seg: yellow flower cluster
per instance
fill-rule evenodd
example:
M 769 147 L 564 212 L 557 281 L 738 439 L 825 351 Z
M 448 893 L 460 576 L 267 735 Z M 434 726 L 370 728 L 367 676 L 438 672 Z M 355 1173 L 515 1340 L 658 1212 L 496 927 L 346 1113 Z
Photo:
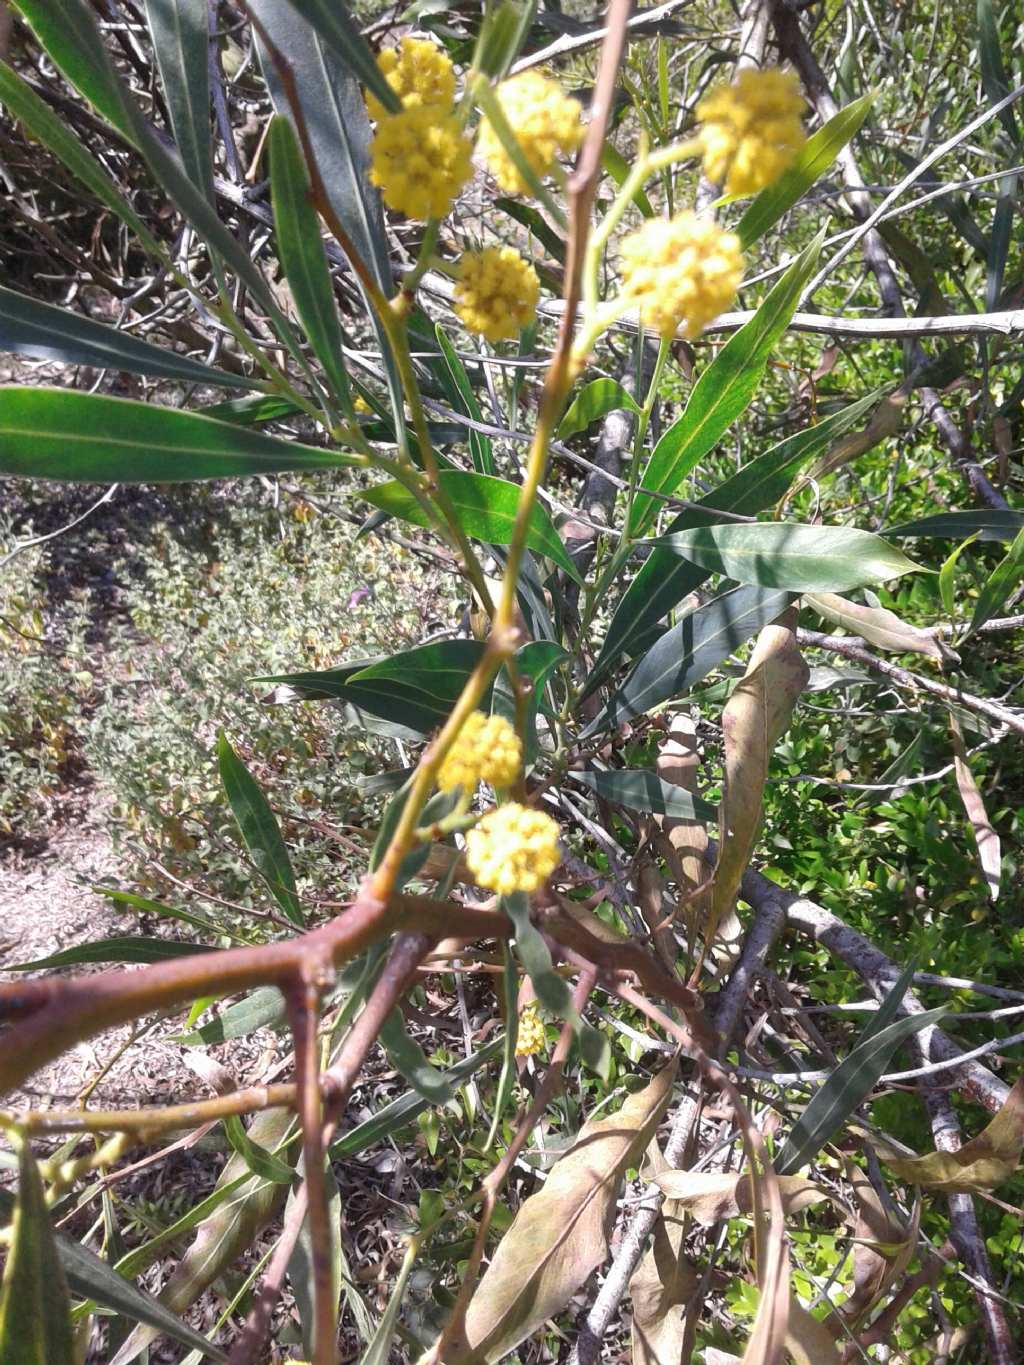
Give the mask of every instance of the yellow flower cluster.
M 383 50 L 378 57 L 378 65 L 388 84 L 407 108 L 422 105 L 438 106 L 450 111 L 455 99 L 455 77 L 453 65 L 445 52 L 430 41 L 405 36 L 398 49 L 392 48 Z M 366 101 L 370 115 L 375 121 L 388 117 L 385 107 L 369 92 Z
M 497 715 L 488 716 L 478 710 L 470 715 L 442 763 L 438 775 L 438 786 L 443 791 L 451 791 L 460 786 L 467 793 L 473 793 L 481 779 L 495 787 L 507 787 L 517 779 L 522 763 L 522 745 L 509 720 Z
M 668 339 L 680 332 L 690 339 L 733 302 L 742 277 L 743 260 L 737 236 L 721 230 L 712 220 L 703 218 L 686 209 L 670 219 L 651 219 L 620 243 L 624 296 L 638 304 L 643 323 Z
M 559 825 L 544 813 L 511 802 L 488 813 L 466 835 L 466 863 L 479 885 L 504 895 L 520 891 L 534 892 L 555 869 L 561 860 L 558 844 Z
M 557 83 L 539 72 L 530 70 L 506 80 L 497 88 L 496 97 L 507 122 L 515 134 L 529 165 L 539 178 L 550 173 L 559 154 L 568 154 L 578 147 L 584 135 L 579 102 L 565 95 Z M 508 193 L 528 194 L 529 187 L 489 122 L 485 122 L 480 129 L 478 148 L 488 168 L 501 188 Z
M 525 1006 L 519 1015 L 517 1041 L 515 1051 L 516 1056 L 524 1057 L 538 1054 L 543 1050 L 546 1042 L 545 1027 L 538 1014 L 536 1005 L 532 1003 Z
M 747 68 L 739 72 L 733 84 L 716 88 L 697 104 L 696 115 L 699 123 L 705 175 L 733 195 L 751 195 L 778 179 L 794 160 L 806 139 L 800 119 L 806 107 L 795 72 L 771 67 L 763 71 Z
M 467 329 L 493 342 L 515 336 L 535 318 L 539 292 L 539 280 L 535 269 L 512 248 L 506 247 L 486 247 L 482 251 L 465 253 L 459 262 L 455 298 L 455 311 Z
M 453 200 L 472 175 L 472 144 L 454 115 L 437 106 L 422 104 L 405 108 L 400 113 L 385 115 L 379 122 L 371 146 L 371 181 L 380 188 L 387 206 L 412 218 L 440 218 L 446 214 Z

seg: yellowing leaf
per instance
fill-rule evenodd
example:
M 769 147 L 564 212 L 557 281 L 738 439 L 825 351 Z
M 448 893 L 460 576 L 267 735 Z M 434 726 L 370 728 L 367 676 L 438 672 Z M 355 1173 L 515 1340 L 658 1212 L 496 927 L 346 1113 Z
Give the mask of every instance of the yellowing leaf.
M 731 1172 L 697 1172 L 681 1170 L 668 1170 L 655 1175 L 654 1180 L 666 1194 L 704 1226 L 752 1212 L 751 1187 L 748 1173 Z M 785 1214 L 798 1212 L 829 1197 L 827 1192 L 808 1179 L 796 1176 L 778 1176 L 777 1180 Z
M 827 620 L 862 638 L 879 649 L 899 653 L 919 653 L 942 662 L 951 652 L 932 633 L 904 623 L 897 615 L 888 609 L 855 603 L 835 593 L 813 593 L 805 595 L 804 601 Z
M 998 900 L 1001 880 L 1001 841 L 988 816 L 982 795 L 971 771 L 960 725 L 954 714 L 950 711 L 949 718 L 954 754 L 955 777 L 963 805 L 971 825 L 978 852 L 979 861 L 992 901 Z
M 725 792 L 719 808 L 720 846 L 712 900 L 712 926 L 716 925 L 729 913 L 761 828 L 763 790 L 772 748 L 789 723 L 792 710 L 810 674 L 795 639 L 796 611 L 789 608 L 776 622 L 761 629 L 744 678 L 737 685 L 723 711 L 722 721 L 725 745 Z
M 629 1289 L 633 1307 L 632 1336 L 632 1365 L 675 1365 L 681 1358 L 685 1329 L 685 1309 L 699 1282 L 698 1276 L 682 1255 L 683 1227 L 674 1201 L 668 1201 L 655 1226 L 653 1242 L 630 1280 Z
M 1024 1076 L 1015 1083 L 1002 1107 L 982 1132 L 954 1152 L 936 1152 L 910 1159 L 886 1158 L 886 1162 L 901 1180 L 946 1194 L 969 1193 L 991 1190 L 1007 1181 L 1019 1165 L 1024 1143 Z
M 499 1246 L 474 1295 L 466 1318 L 465 1337 L 446 1354 L 446 1365 L 497 1361 L 511 1351 L 550 1317 L 561 1311 L 594 1269 L 604 1261 L 619 1188 L 627 1166 L 637 1163 L 668 1105 L 676 1069 L 674 1060 L 643 1090 L 630 1097 L 615 1116 L 586 1123 L 569 1152 L 556 1163 L 542 1189 L 525 1202 Z

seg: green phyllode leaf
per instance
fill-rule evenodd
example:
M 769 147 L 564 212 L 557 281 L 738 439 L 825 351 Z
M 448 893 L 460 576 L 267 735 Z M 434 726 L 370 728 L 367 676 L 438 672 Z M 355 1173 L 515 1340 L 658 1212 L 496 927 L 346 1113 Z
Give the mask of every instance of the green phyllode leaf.
M 65 389 L 13 385 L 0 389 L 0 474 L 74 482 L 135 484 L 202 480 L 294 471 L 322 470 L 362 463 L 357 458 L 339 451 L 320 450 L 182 410 Z
M 795 592 L 841 592 L 917 571 L 929 572 L 876 535 L 852 528 L 763 522 L 754 524 L 726 524 L 692 529 L 663 536 L 654 542 L 707 569 L 739 581 Z

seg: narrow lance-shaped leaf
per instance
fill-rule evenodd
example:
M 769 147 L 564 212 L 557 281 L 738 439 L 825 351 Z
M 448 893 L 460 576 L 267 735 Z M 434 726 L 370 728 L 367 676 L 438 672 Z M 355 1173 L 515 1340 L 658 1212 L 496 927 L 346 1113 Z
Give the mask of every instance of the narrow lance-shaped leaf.
M 317 215 L 312 202 L 310 184 L 296 135 L 286 117 L 275 115 L 271 122 L 268 142 L 270 155 L 272 202 L 281 261 L 301 323 L 333 389 L 347 409 L 350 405 L 348 377 L 343 362 L 343 339 Z
M 816 1092 L 795 1126 L 775 1164 L 778 1175 L 792 1174 L 808 1162 L 865 1100 L 886 1069 L 897 1048 L 916 1032 L 938 1021 L 947 1012 L 942 1008 L 903 1018 L 858 1045 Z
M 456 511 L 461 526 L 468 535 L 495 545 L 507 545 L 511 543 L 521 490 L 518 485 L 486 474 L 457 471 L 442 471 L 439 476 L 439 484 Z M 527 545 L 537 553 L 546 556 L 579 583 L 579 574 L 546 511 L 539 502 L 532 509 L 527 535 Z M 425 512 L 411 493 L 398 481 L 389 481 L 366 490 L 363 496 L 376 506 L 415 525 L 424 526 L 428 524 Z
M 887 609 L 856 603 L 834 593 L 807 593 L 803 601 L 825 619 L 885 651 L 899 653 L 916 652 L 941 662 L 948 655 L 932 632 L 905 623 L 893 612 Z
M 37 358 L 118 370 L 228 388 L 252 389 L 255 383 L 243 376 L 216 369 L 69 310 L 27 297 L 0 286 L 0 350 Z
M 731 915 L 736 894 L 755 847 L 761 829 L 764 790 L 772 749 L 788 726 L 794 708 L 807 681 L 809 671 L 796 642 L 796 610 L 791 608 L 778 621 L 761 630 L 744 676 L 733 691 L 722 713 L 725 760 L 724 792 L 719 811 L 720 843 L 711 896 L 711 924 L 705 928 L 705 938 L 710 942 L 718 925 Z
M 1024 511 L 994 509 L 979 511 L 970 510 L 941 513 L 886 528 L 883 534 L 888 538 L 917 538 L 928 537 L 957 539 L 976 534 L 980 540 L 1012 540 L 1024 527 Z
M 288 919 L 300 926 L 304 924 L 304 916 L 297 892 L 293 869 L 277 820 L 262 790 L 233 749 L 225 734 L 221 732 L 218 738 L 218 763 L 221 780 L 243 839 L 263 880 Z
M 639 406 L 633 396 L 617 380 L 603 377 L 590 381 L 577 395 L 561 420 L 557 433 L 558 439 L 563 440 L 585 429 L 592 423 L 614 410 L 622 409 L 635 413 L 639 412 Z
M 716 815 L 715 808 L 684 788 L 665 781 L 649 769 L 612 769 L 608 770 L 571 772 L 571 779 L 589 787 L 604 799 L 640 811 L 651 812 L 677 819 L 694 820 L 713 820 Z
M 455 400 L 453 405 L 471 419 L 482 424 L 483 415 L 471 382 L 464 366 L 441 324 L 437 323 L 435 329 L 436 338 L 442 354 L 444 368 L 442 375 L 446 374 L 449 381 L 451 397 Z M 496 470 L 491 439 L 484 433 L 468 428 L 468 439 L 474 467 L 479 474 L 494 475 Z
M 790 593 L 747 586 L 729 589 L 686 616 L 661 636 L 639 662 L 631 674 L 610 700 L 604 713 L 589 725 L 583 734 L 588 735 L 600 728 L 618 725 L 670 699 L 681 697 L 718 664 L 787 607 L 792 599 Z
M 94 942 L 81 944 L 32 961 L 5 966 L 5 971 L 30 971 L 90 963 L 148 963 L 175 959 L 184 956 L 218 950 L 209 945 L 177 942 L 146 937 L 118 936 Z
M 428 1061 L 422 1047 L 409 1035 L 399 1010 L 394 1010 L 385 1021 L 379 1033 L 380 1040 L 395 1067 L 415 1091 L 433 1104 L 445 1104 L 451 1097 L 451 1089 L 443 1074 Z
M 792 264 L 752 317 L 722 348 L 694 386 L 684 413 L 657 442 L 642 479 L 642 489 L 670 495 L 751 402 L 774 346 L 788 326 L 803 288 L 817 264 L 824 229 Z M 642 494 L 634 501 L 628 529 L 630 536 L 640 536 L 655 519 L 661 503 Z
M 309 371 L 300 347 L 269 286 L 252 260 L 218 216 L 217 211 L 185 173 L 176 153 L 166 147 L 143 115 L 106 50 L 96 22 L 86 0 L 21 0 L 20 10 L 54 63 L 106 119 L 139 150 L 154 178 L 200 234 L 216 258 L 221 258 L 252 291 L 273 321 L 278 334 L 302 369 Z
M 962 731 L 955 715 L 950 711 L 949 720 L 954 753 L 954 769 L 958 790 L 974 836 L 981 868 L 991 900 L 998 901 L 1001 881 L 1001 840 L 987 813 L 983 797 L 971 770 Z
M 12 1135 L 18 1151 L 19 1188 L 13 1224 L 13 1235 L 0 1292 L 0 1359 L 7 1365 L 75 1365 L 68 1288 L 56 1244 L 39 1172 L 28 1138 Z
M 1020 584 L 1024 575 L 1024 529 L 1022 529 L 1011 544 L 1005 556 L 991 573 L 979 593 L 966 639 L 977 631 L 1003 608 L 1010 595 Z
M 698 505 L 680 514 L 668 526 L 669 533 L 720 521 L 719 511 L 751 516 L 782 500 L 798 470 L 819 451 L 840 438 L 878 401 L 877 394 L 870 394 L 818 423 L 778 443 L 702 498 Z M 655 546 L 645 560 L 617 606 L 598 659 L 587 683 L 587 690 L 594 690 L 622 652 L 639 653 L 644 635 L 654 629 L 657 622 L 708 577 L 710 573 Z
M 853 528 L 763 522 L 754 524 L 725 524 L 678 532 L 659 538 L 656 543 L 712 571 L 736 580 L 796 592 L 838 592 L 901 576 L 906 573 L 925 570 L 876 535 Z
M 354 457 L 336 450 L 321 450 L 181 410 L 71 390 L 29 386 L 9 386 L 0 390 L 0 474 L 75 482 L 139 484 L 214 479 L 302 470 L 321 470 L 362 463 Z
M 874 100 L 874 93 L 869 93 L 839 111 L 807 140 L 794 162 L 777 181 L 760 192 L 746 209 L 736 228 L 743 248 L 747 249 L 781 218 L 784 213 L 801 199 L 803 195 L 833 163 L 841 150 L 857 133 Z
M 676 1067 L 674 1062 L 654 1077 L 647 1087 L 629 1098 L 615 1115 L 586 1123 L 570 1151 L 555 1164 L 540 1191 L 525 1201 L 510 1229 L 503 1237 L 473 1297 L 466 1319 L 465 1337 L 446 1358 L 450 1365 L 499 1361 L 550 1317 L 560 1312 L 605 1257 L 619 1189 L 625 1170 L 640 1159 L 670 1100 Z
M 153 46 L 174 135 L 186 172 L 196 187 L 210 203 L 214 202 L 214 187 L 210 125 L 209 43 L 209 0 L 146 0 L 146 12 L 153 40 Z

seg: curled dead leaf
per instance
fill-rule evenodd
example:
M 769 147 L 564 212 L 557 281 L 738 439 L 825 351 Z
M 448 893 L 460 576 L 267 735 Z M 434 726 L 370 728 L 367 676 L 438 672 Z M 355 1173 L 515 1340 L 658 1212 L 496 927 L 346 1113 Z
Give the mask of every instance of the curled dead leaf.
M 653 1179 L 667 1195 L 705 1227 L 729 1218 L 749 1215 L 752 1211 L 750 1179 L 746 1173 L 726 1172 L 700 1172 L 669 1170 L 657 1174 Z M 784 1211 L 788 1216 L 830 1198 L 828 1192 L 808 1179 L 797 1176 L 777 1176 Z

